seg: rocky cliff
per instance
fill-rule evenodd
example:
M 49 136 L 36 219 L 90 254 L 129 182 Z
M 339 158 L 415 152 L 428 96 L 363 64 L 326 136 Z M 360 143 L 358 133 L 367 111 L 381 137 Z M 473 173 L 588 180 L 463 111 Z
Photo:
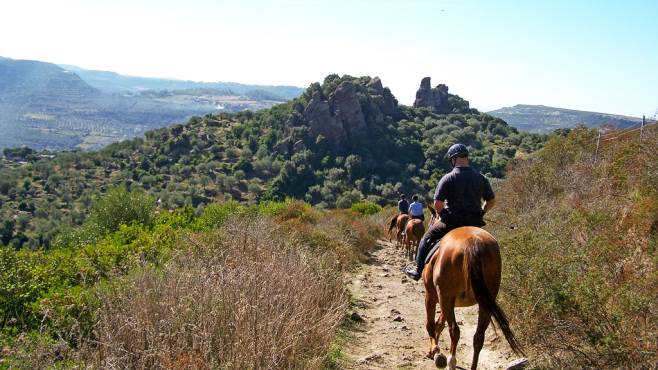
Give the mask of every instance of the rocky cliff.
M 327 77 L 322 85 L 314 84 L 306 92 L 307 103 L 300 112 L 309 128 L 311 136 L 316 138 L 321 135 L 331 143 L 340 147 L 344 140 L 367 132 L 370 127 L 383 124 L 387 120 L 392 120 L 400 117 L 401 113 L 397 101 L 388 88 L 383 87 L 381 80 L 377 78 L 363 77 L 357 78 L 346 76 L 331 75 Z

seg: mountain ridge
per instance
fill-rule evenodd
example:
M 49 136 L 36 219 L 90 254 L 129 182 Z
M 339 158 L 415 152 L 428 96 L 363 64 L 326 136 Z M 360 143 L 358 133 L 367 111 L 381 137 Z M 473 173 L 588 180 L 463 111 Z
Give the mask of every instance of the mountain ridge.
M 294 98 L 300 95 L 304 89 L 299 87 L 288 85 L 263 85 L 245 84 L 234 82 L 209 82 L 169 78 L 147 77 L 128 75 L 124 75 L 117 72 L 87 69 L 72 65 L 64 64 L 58 64 L 64 69 L 75 73 L 92 86 L 110 92 L 129 92 L 136 93 L 148 90 L 175 90 L 204 89 L 223 90 L 233 92 L 233 94 L 244 94 L 254 90 L 261 90 L 276 95 L 286 100 Z
M 556 129 L 567 128 L 572 128 L 582 125 L 589 128 L 600 128 L 606 126 L 610 126 L 620 129 L 628 128 L 640 124 L 643 118 L 615 114 L 595 112 L 542 105 L 518 104 L 511 107 L 504 107 L 496 110 L 490 111 L 488 113 L 504 120 L 513 126 L 521 130 L 539 133 L 547 133 Z

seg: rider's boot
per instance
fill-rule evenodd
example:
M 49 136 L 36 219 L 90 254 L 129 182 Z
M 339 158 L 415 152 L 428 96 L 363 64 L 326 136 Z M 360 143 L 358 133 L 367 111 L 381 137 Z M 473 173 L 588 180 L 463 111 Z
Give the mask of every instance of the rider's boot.
M 422 274 L 425 264 L 425 260 L 431 248 L 432 243 L 431 236 L 426 235 L 426 236 L 422 238 L 419 244 L 416 257 L 416 266 L 410 266 L 405 269 L 405 274 L 410 278 L 417 281 L 421 278 Z
M 404 271 L 407 276 L 415 281 L 418 281 L 422 275 L 422 270 L 420 271 L 419 272 L 417 267 L 412 265 L 413 266 L 408 266 Z

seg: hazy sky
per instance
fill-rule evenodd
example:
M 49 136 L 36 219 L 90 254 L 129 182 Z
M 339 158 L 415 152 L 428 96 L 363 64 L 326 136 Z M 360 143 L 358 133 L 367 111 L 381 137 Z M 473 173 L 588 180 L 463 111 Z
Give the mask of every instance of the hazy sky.
M 520 103 L 539 104 L 632 115 L 653 115 L 658 108 L 658 0 L 636 1 L 578 0 L 526 1 L 441 1 L 407 0 L 343 1 L 285 0 L 281 1 L 161 0 L 0 0 L 0 56 L 77 65 L 85 68 L 116 71 L 123 74 L 196 80 L 307 86 L 331 73 L 379 76 L 401 103 L 412 104 L 421 77 L 431 76 L 433 85 L 444 83 L 481 111 Z

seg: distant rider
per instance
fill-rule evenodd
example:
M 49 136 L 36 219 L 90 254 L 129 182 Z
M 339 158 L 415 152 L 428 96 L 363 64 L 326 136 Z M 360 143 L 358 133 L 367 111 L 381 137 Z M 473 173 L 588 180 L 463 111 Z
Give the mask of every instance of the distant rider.
M 412 219 L 419 219 L 424 222 L 423 206 L 421 202 L 419 202 L 419 198 L 418 195 L 413 195 L 412 198 L 412 202 L 409 207 L 409 212 L 411 220 Z
M 409 210 L 409 204 L 406 198 L 405 194 L 401 194 L 400 197 L 400 199 L 398 203 L 398 207 L 400 214 L 408 214 Z
M 450 147 L 447 154 L 453 170 L 442 177 L 437 186 L 434 197 L 434 206 L 440 219 L 433 224 L 420 241 L 416 259 L 416 267 L 409 267 L 404 271 L 408 276 L 417 281 L 421 277 L 427 255 L 434 245 L 446 234 L 453 229 L 463 226 L 472 226 L 481 227 L 485 225 L 483 217 L 495 204 L 495 196 L 488 180 L 482 175 L 469 166 L 468 149 L 465 145 L 459 143 Z

